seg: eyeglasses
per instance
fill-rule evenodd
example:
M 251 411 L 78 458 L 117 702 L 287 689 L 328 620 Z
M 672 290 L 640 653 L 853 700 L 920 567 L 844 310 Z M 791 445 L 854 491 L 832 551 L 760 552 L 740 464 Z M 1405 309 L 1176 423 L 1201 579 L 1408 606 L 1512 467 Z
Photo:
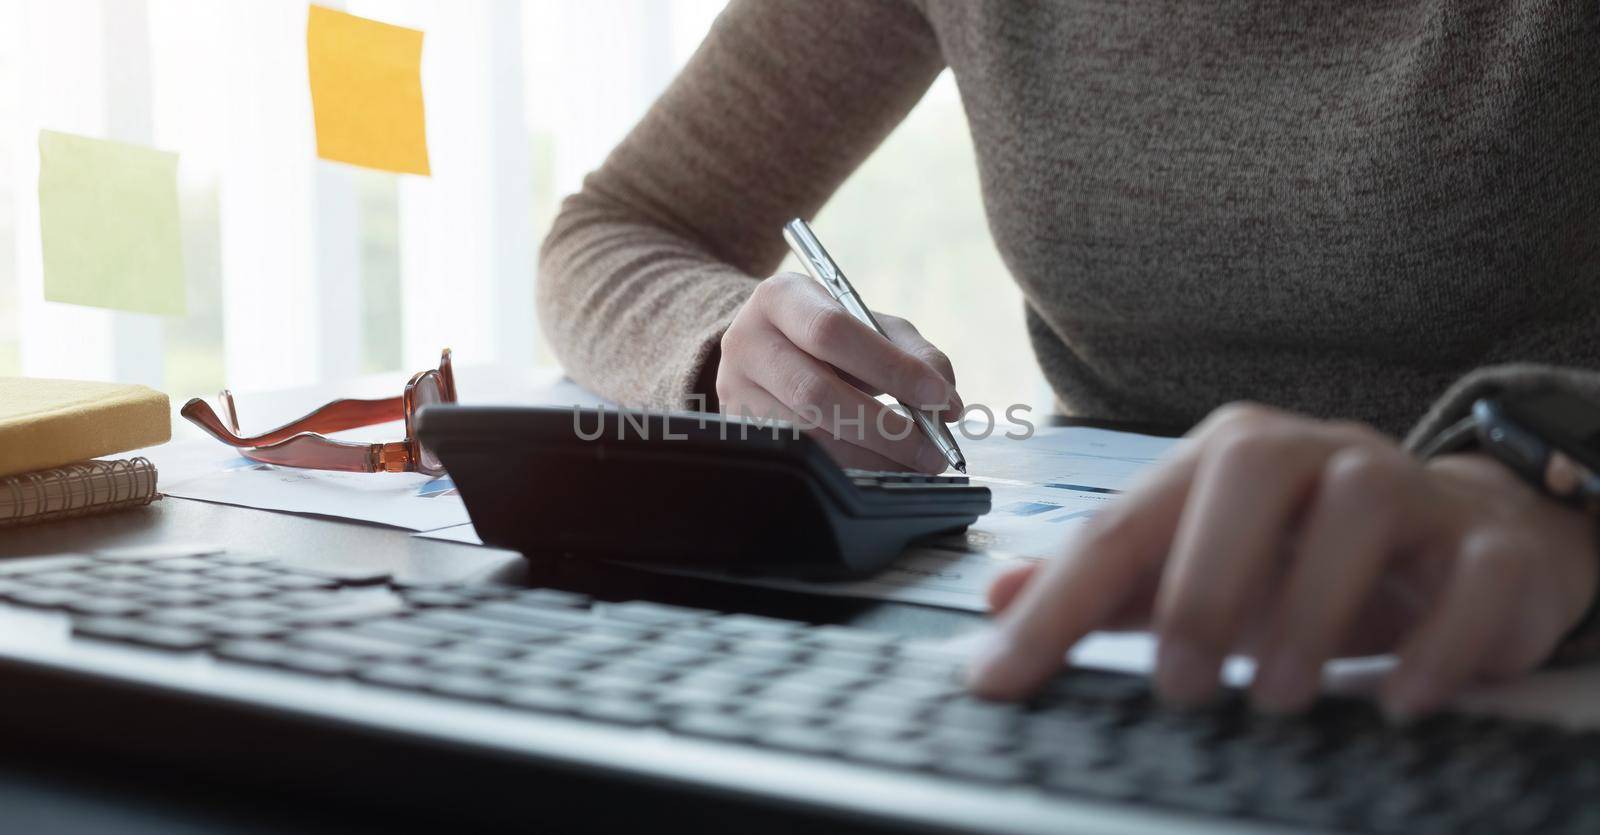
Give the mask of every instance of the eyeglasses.
M 445 472 L 438 458 L 416 440 L 413 422 L 417 411 L 425 405 L 457 402 L 449 348 L 443 350 L 438 369 L 419 372 L 407 382 L 403 395 L 384 399 L 337 399 L 299 419 L 264 434 L 242 438 L 231 393 L 224 389 L 219 397 L 226 422 L 201 398 L 190 399 L 179 413 L 218 440 L 237 448 L 241 455 L 255 461 L 290 467 L 355 472 L 415 472 L 437 476 Z M 333 440 L 324 434 L 403 419 L 407 436 L 403 441 L 383 443 L 359 443 Z

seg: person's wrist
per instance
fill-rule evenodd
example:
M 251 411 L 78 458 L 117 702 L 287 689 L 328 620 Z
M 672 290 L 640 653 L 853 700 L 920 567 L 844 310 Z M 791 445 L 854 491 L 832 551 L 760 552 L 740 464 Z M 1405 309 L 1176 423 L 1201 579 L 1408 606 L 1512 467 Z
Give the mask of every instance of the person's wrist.
M 1544 553 L 1551 573 L 1548 601 L 1552 611 L 1559 613 L 1561 631 L 1552 651 L 1552 660 L 1559 663 L 1600 656 L 1600 519 L 1547 494 L 1524 479 L 1505 462 L 1485 452 L 1475 450 L 1436 455 L 1425 466 L 1439 475 L 1457 482 L 1462 489 L 1489 494 L 1487 508 L 1519 517 L 1518 525 L 1535 528 L 1546 543 L 1555 546 Z

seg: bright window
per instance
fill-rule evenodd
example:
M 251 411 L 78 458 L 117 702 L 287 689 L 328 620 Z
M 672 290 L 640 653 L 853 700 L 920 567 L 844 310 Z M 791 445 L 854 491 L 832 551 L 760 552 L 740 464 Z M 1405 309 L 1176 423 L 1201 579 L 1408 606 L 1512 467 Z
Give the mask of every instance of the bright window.
M 537 247 L 560 202 L 626 132 L 692 52 L 722 5 L 716 0 L 353 0 L 328 6 L 425 31 L 423 73 L 433 177 L 419 178 L 362 170 L 316 159 L 305 68 L 305 4 L 296 1 L 221 3 L 210 0 L 25 0 L 0 4 L 0 373 L 141 381 L 179 398 L 211 394 L 224 385 L 243 390 L 302 384 L 367 372 L 428 367 L 447 344 L 462 363 L 501 361 L 546 365 L 554 360 L 538 334 L 532 293 Z M 947 75 L 817 219 L 819 231 L 874 305 L 910 318 L 953 356 L 968 401 L 1043 403 L 1043 385 L 1023 336 L 1020 296 L 993 250 L 981 209 L 970 141 L 954 86 Z M 43 302 L 38 230 L 37 135 L 42 127 L 139 143 L 179 152 L 189 315 L 168 319 Z

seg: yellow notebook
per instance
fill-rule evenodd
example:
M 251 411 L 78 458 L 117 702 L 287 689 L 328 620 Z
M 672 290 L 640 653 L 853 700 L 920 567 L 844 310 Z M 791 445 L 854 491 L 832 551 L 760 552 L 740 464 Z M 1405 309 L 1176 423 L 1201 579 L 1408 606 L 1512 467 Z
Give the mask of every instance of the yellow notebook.
M 162 443 L 170 439 L 171 432 L 169 400 L 165 394 L 140 385 L 30 378 L 0 377 L 0 477 L 58 466 Z

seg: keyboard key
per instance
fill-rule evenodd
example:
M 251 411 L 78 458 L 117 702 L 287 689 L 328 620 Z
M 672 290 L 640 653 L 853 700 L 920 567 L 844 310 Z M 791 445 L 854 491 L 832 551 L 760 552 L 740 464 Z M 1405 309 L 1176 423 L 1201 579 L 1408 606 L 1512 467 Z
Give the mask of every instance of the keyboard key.
M 223 643 L 213 649 L 214 654 L 222 658 L 238 662 L 262 665 L 275 665 L 285 657 L 289 651 L 286 646 L 273 642 L 261 640 L 236 640 Z
M 655 664 L 672 669 L 682 670 L 708 660 L 710 656 L 703 652 L 688 648 L 678 646 L 658 644 L 651 644 L 635 650 L 630 657 L 637 661 Z
M 883 668 L 884 675 L 899 679 L 917 679 L 918 683 L 925 682 L 945 685 L 960 686 L 960 679 L 963 668 L 958 665 L 934 663 L 925 661 L 896 659 L 890 662 Z M 906 682 L 909 686 L 913 682 Z
M 505 602 L 514 604 L 540 608 L 553 607 L 584 609 L 590 606 L 591 598 L 582 594 L 553 589 L 532 589 L 519 591 L 504 598 Z
M 417 648 L 413 645 L 388 641 L 383 639 L 336 629 L 314 629 L 293 635 L 290 639 L 290 643 L 331 654 L 354 658 L 391 659 L 411 657 L 418 654 Z
M 217 565 L 209 560 L 192 557 L 167 559 L 156 562 L 150 562 L 149 564 L 164 571 L 179 572 L 195 572 L 204 571 Z
M 137 599 L 153 608 L 193 607 L 213 602 L 214 599 L 196 591 L 177 589 L 161 589 L 161 590 L 143 592 Z
M 925 705 L 915 701 L 869 692 L 854 692 L 841 704 L 841 710 L 850 713 L 868 714 L 898 719 L 904 717 L 918 717 L 927 713 Z
M 584 699 L 577 704 L 576 713 L 584 718 L 631 726 L 641 726 L 655 723 L 660 717 L 660 712 L 656 707 L 647 702 L 611 696 L 602 696 L 598 698 Z
M 849 713 L 837 708 L 828 713 L 826 724 L 829 729 L 845 738 L 852 739 L 886 739 L 918 736 L 927 725 L 914 716 L 890 716 L 867 713 Z
M 925 748 L 898 740 L 869 738 L 856 741 L 847 745 L 842 752 L 843 756 L 853 761 L 907 770 L 926 769 L 935 765 L 936 759 L 935 755 Z
M 812 652 L 806 659 L 807 665 L 815 667 L 825 667 L 835 670 L 867 675 L 875 674 L 884 669 L 888 663 L 886 658 L 873 654 L 864 654 L 846 651 L 842 652 L 827 650 Z
M 334 588 L 338 584 L 331 580 L 300 574 L 277 573 L 260 581 L 278 591 L 305 591 Z
M 1162 786 L 1154 799 L 1163 804 L 1190 811 L 1229 816 L 1238 814 L 1248 808 L 1248 799 L 1245 793 L 1234 787 L 1212 784 L 1193 786 Z
M 295 611 L 294 607 L 267 600 L 231 600 L 214 607 L 210 610 L 221 617 L 244 618 L 258 618 L 275 617 L 291 613 Z
M 1105 769 L 1088 770 L 1075 768 L 1053 770 L 1046 774 L 1041 783 L 1047 789 L 1103 799 L 1128 801 L 1138 798 L 1142 791 L 1136 780 L 1132 779 L 1127 773 Z
M 506 666 L 497 661 L 470 655 L 459 655 L 445 650 L 424 655 L 420 663 L 437 673 L 487 677 Z
M 332 654 L 302 649 L 297 647 L 288 647 L 276 665 L 288 670 L 319 676 L 340 676 L 353 672 L 357 666 L 352 659 Z
M 634 649 L 638 642 L 615 636 L 599 634 L 579 634 L 561 641 L 558 646 L 564 650 L 594 655 L 610 654 L 623 652 Z
M 137 620 L 118 618 L 86 618 L 73 620 L 72 629 L 74 635 L 113 641 L 129 641 L 135 635 L 149 626 Z
M 379 619 L 365 622 L 352 627 L 350 631 L 355 634 L 365 635 L 422 648 L 436 647 L 457 636 L 439 629 L 429 628 L 418 623 L 411 619 Z
M 734 636 L 761 637 L 771 639 L 781 639 L 790 638 L 808 628 L 803 623 L 747 614 L 733 614 L 718 618 L 705 625 L 705 629 Z
M 141 614 L 146 611 L 146 606 L 128 600 L 112 598 L 84 598 L 72 602 L 67 605 L 68 610 L 76 614 L 98 616 L 128 617 Z
M 423 609 L 438 608 L 463 608 L 475 605 L 479 602 L 475 598 L 452 591 L 431 589 L 406 589 L 403 594 L 410 606 Z
M 562 672 L 573 672 L 591 669 L 598 666 L 602 661 L 601 657 L 586 653 L 573 651 L 558 646 L 531 650 L 521 660 L 522 665 Z
M 807 631 L 804 636 L 806 643 L 833 650 L 846 650 L 865 653 L 882 654 L 892 650 L 900 640 L 894 636 L 837 626 L 818 626 Z
M 231 566 L 260 565 L 268 565 L 277 563 L 277 558 L 268 555 L 237 553 L 216 553 L 208 557 L 213 564 Z
M 272 600 L 274 604 L 301 610 L 315 609 L 339 605 L 349 599 L 345 594 L 333 589 L 325 589 L 275 594 Z
M 381 663 L 356 669 L 352 675 L 357 679 L 367 683 L 405 690 L 424 690 L 427 683 L 436 674 L 416 666 L 394 663 Z
M 62 609 L 69 605 L 85 598 L 81 594 L 65 589 L 31 588 L 10 593 L 7 598 L 10 602 L 27 607 L 45 609 Z
M 971 727 L 1001 731 L 1007 731 L 1015 728 L 1020 723 L 1024 712 L 1022 707 L 1017 704 L 979 701 L 974 698 L 948 704 L 941 707 L 935 715 L 934 721 L 939 724 Z
M 657 684 L 670 678 L 675 674 L 670 670 L 659 665 L 638 662 L 630 656 L 619 660 L 607 661 L 597 668 L 596 674 L 616 679 L 624 679 L 642 684 Z
M 142 582 L 147 586 L 168 589 L 190 589 L 210 585 L 211 581 L 202 575 L 181 573 L 170 573 L 149 578 Z
M 720 652 L 726 644 L 726 638 L 713 632 L 692 628 L 685 628 L 663 632 L 657 638 L 658 643 L 707 653 Z
M 306 625 L 352 622 L 391 615 L 400 610 L 401 604 L 396 600 L 379 597 L 353 597 L 340 605 L 293 614 L 288 619 L 294 623 Z
M 86 586 L 74 587 L 76 591 L 104 598 L 137 598 L 153 590 L 148 586 L 138 582 L 111 580 L 110 581 L 94 582 Z
M 815 726 L 797 723 L 782 723 L 776 724 L 764 723 L 764 728 L 756 735 L 756 740 L 761 746 L 802 753 L 822 756 L 838 754 L 843 750 L 844 744 L 839 738 Z
M 790 702 L 763 699 L 757 702 L 745 701 L 729 701 L 723 702 L 728 708 L 736 710 L 762 726 L 769 724 L 774 721 L 798 723 L 807 723 L 822 726 L 832 717 L 830 706 L 824 705 L 820 706 L 802 701 Z
M 781 702 L 813 709 L 819 711 L 831 705 L 841 697 L 839 692 L 799 685 L 784 680 L 758 689 L 753 697 L 765 701 Z
M 474 701 L 498 701 L 504 692 L 504 686 L 486 678 L 461 674 L 445 674 L 430 680 L 425 686 L 429 692 L 453 698 Z
M 519 624 L 490 620 L 474 617 L 461 610 L 445 609 L 428 609 L 410 621 L 422 627 L 450 630 L 460 639 L 492 639 L 533 648 L 559 640 L 563 633 L 546 627 Z
M 146 647 L 174 651 L 188 651 L 202 649 L 211 643 L 211 639 L 202 632 L 190 629 L 151 625 L 129 636 L 128 640 Z
M 519 626 L 532 626 L 561 630 L 580 629 L 591 624 L 595 621 L 587 612 L 563 608 L 536 608 L 503 601 L 480 605 L 470 611 L 473 617 Z
M 743 658 L 759 659 L 785 665 L 801 660 L 806 656 L 806 652 L 792 644 L 756 638 L 739 640 L 731 645 L 729 651 Z
M 142 580 L 155 576 L 161 576 L 161 572 L 137 565 L 131 564 L 114 564 L 93 568 L 83 572 L 85 576 L 89 576 L 113 580 Z
M 602 618 L 627 621 L 650 626 L 679 626 L 700 621 L 717 614 L 708 610 L 651 603 L 643 601 L 632 601 L 624 603 L 607 605 L 598 610 Z
M 559 688 L 535 684 L 535 685 L 509 687 L 502 692 L 500 701 L 509 706 L 519 708 L 550 713 L 571 713 L 578 710 L 585 698 L 572 692 Z
M 259 639 L 279 637 L 288 633 L 292 627 L 282 622 L 253 619 L 230 618 L 203 626 L 211 634 L 227 638 L 252 638 Z
M 934 764 L 935 770 L 945 775 L 982 782 L 997 783 L 1014 783 L 1023 781 L 1030 776 L 1029 771 L 1024 763 L 1016 759 L 998 756 L 978 754 L 943 757 Z
M 515 658 L 519 658 L 525 654 L 528 648 L 528 644 L 486 638 L 474 637 L 467 640 L 451 644 L 448 651 L 459 656 L 474 657 L 490 661 L 498 661 Z
M 56 588 L 67 589 L 91 586 L 98 586 L 102 581 L 85 572 L 75 571 L 51 571 L 28 574 L 21 580 L 29 586 L 40 588 Z
M 145 620 L 170 626 L 189 627 L 201 627 L 217 623 L 225 619 L 215 612 L 208 609 L 190 608 L 163 608 L 151 612 L 145 616 Z
M 782 686 L 788 688 L 803 688 L 835 694 L 841 694 L 855 690 L 870 680 L 859 674 L 830 669 L 818 669 L 804 667 L 771 682 L 773 686 Z
M 729 741 L 739 741 L 753 738 L 758 730 L 749 721 L 737 714 L 720 711 L 701 709 L 686 709 L 667 722 L 673 731 L 687 735 Z
M 233 599 L 256 598 L 274 594 L 277 590 L 267 585 L 259 583 L 233 582 L 223 582 L 219 583 L 208 583 L 203 587 L 206 594 L 220 598 Z

